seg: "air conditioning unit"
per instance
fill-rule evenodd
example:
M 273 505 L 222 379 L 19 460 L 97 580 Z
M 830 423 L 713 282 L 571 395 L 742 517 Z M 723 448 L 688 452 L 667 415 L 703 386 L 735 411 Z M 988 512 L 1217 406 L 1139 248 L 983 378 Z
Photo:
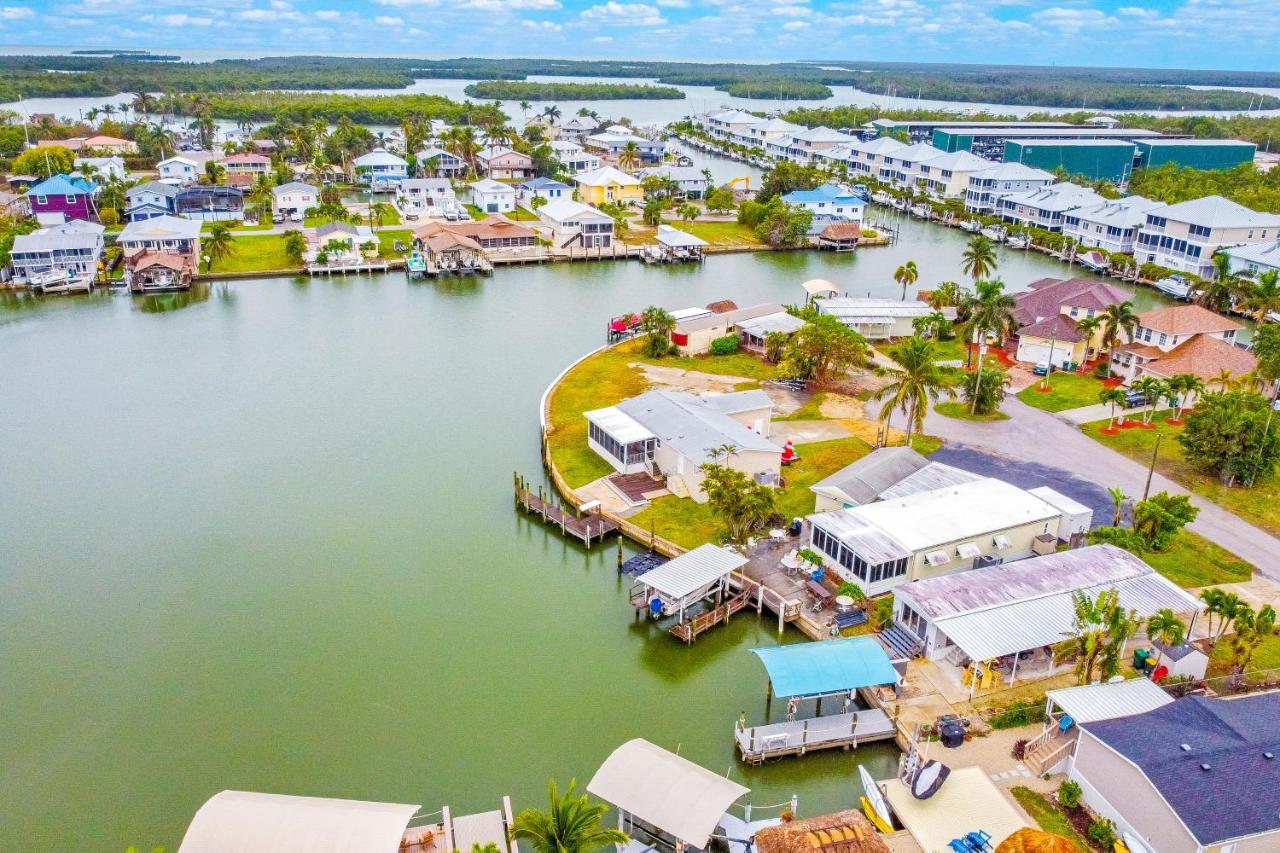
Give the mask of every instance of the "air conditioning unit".
M 974 560 L 973 565 L 974 569 L 1001 564 L 1003 561 L 1003 557 L 996 555 L 981 555 Z

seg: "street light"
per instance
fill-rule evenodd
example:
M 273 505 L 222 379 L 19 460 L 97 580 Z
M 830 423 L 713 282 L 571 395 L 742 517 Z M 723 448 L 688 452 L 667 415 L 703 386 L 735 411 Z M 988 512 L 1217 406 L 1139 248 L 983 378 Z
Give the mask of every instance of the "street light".
M 1145 501 L 1148 497 L 1154 470 L 1163 433 L 1157 431 L 1156 439 L 1147 476 L 1142 499 Z

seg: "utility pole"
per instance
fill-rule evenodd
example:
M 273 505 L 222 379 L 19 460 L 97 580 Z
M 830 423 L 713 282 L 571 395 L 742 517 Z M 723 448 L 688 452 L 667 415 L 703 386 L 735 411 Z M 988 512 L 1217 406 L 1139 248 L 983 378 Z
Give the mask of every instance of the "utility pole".
M 1163 433 L 1157 432 L 1155 445 L 1153 451 L 1142 499 L 1145 501 L 1148 497 L 1156 461 L 1161 441 L 1163 437 Z

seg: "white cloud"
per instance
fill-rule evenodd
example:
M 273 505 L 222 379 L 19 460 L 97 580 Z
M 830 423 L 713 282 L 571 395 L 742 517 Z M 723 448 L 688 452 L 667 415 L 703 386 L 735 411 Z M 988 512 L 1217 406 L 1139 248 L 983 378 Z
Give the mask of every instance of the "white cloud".
M 534 30 L 550 31 L 557 32 L 564 28 L 559 24 L 551 21 L 537 21 L 525 19 L 520 22 L 523 27 Z
M 273 9 L 253 8 L 238 12 L 237 17 L 243 20 L 265 22 L 287 21 L 298 22 L 303 22 L 304 18 L 300 13 L 289 8 L 283 9 Z
M 312 13 L 315 18 L 319 20 L 330 21 L 335 21 L 340 20 L 343 16 L 343 12 L 336 10 L 329 10 L 321 9 Z
M 1097 9 L 1087 8 L 1076 8 L 1053 7 L 1031 14 L 1032 19 L 1046 26 L 1067 32 L 1076 32 L 1086 27 L 1101 26 L 1116 23 L 1116 19 Z
M 617 26 L 657 26 L 667 23 L 657 7 L 642 3 L 622 3 L 611 0 L 609 2 L 588 8 L 581 13 L 582 19 Z
M 613 42 L 614 38 L 610 36 L 597 36 L 592 39 L 592 42 L 596 44 L 607 44 Z
M 210 26 L 214 20 L 206 16 L 193 16 L 183 13 L 174 13 L 162 15 L 143 15 L 140 19 L 144 22 L 169 27 Z
M 463 0 L 457 5 L 461 8 L 491 11 L 518 10 L 552 10 L 561 8 L 560 0 Z
M 690 8 L 689 0 L 656 0 L 657 5 L 660 7 L 676 8 L 685 9 Z
M 383 15 L 374 17 L 375 23 L 380 26 L 389 27 L 395 27 L 402 26 L 404 22 L 402 18 L 394 16 L 388 16 Z
M 792 20 L 783 24 L 783 29 L 786 30 L 793 31 L 807 28 L 811 25 L 806 21 Z
M 777 6 L 772 9 L 773 14 L 781 16 L 798 17 L 807 16 L 811 14 L 812 10 L 806 7 L 792 4 Z
M 25 7 L 16 7 L 6 6 L 0 8 L 0 19 L 7 20 L 19 20 L 32 18 L 36 15 L 31 8 Z

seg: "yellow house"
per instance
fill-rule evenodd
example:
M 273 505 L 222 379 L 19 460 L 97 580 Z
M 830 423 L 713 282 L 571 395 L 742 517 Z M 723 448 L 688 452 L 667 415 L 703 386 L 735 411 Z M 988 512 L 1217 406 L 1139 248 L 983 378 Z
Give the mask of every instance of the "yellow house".
M 595 206 L 607 203 L 643 201 L 643 191 L 640 180 L 614 167 L 604 167 L 575 175 L 573 179 L 577 186 L 578 200 L 584 203 Z
M 1109 283 L 1088 279 L 1061 279 L 1045 278 L 1031 283 L 1026 291 L 1017 295 L 1013 313 L 1018 325 L 1017 360 L 1031 363 L 1052 362 L 1055 367 L 1066 367 L 1069 363 L 1081 364 L 1096 357 L 1101 346 L 1102 328 L 1095 329 L 1089 341 L 1077 327 L 1079 320 L 1097 317 L 1104 313 L 1108 306 L 1122 303 L 1132 297 L 1132 292 Z

